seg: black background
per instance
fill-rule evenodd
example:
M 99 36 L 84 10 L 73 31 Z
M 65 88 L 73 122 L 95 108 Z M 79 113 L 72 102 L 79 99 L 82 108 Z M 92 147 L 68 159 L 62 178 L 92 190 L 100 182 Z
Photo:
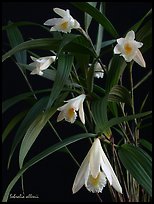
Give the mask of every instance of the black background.
M 25 194 L 39 195 L 39 200 L 32 199 L 33 202 L 37 201 L 50 202 L 97 202 L 98 200 L 96 195 L 88 192 L 84 187 L 77 194 L 72 195 L 71 189 L 78 167 L 72 160 L 69 155 L 61 151 L 53 154 L 32 167 L 24 175 Z M 47 19 L 58 16 L 51 11 L 55 7 L 66 9 L 70 9 L 72 16 L 80 22 L 84 22 L 83 21 L 83 13 L 74 7 L 68 2 L 11 2 L 2 2 L 2 25 L 6 25 L 9 20 L 13 22 L 22 21 L 30 21 L 43 24 Z M 106 3 L 106 15 L 115 27 L 120 35 L 123 36 L 133 24 L 134 24 L 149 11 L 152 6 L 151 2 L 110 2 Z M 3 63 L 2 76 L 2 100 L 29 91 L 27 86 L 20 72 L 10 59 L 8 59 Z M 10 145 L 16 131 L 15 129 L 3 145 L 2 160 L 2 188 L 4 193 L 6 187 L 18 170 L 18 150 L 13 158 L 9 171 L 6 171 L 6 166 L 10 148 Z M 27 160 L 41 151 L 58 141 L 53 134 L 48 128 L 43 130 L 36 141 L 27 157 Z M 26 26 L 21 28 L 22 33 L 25 40 L 33 38 L 50 37 L 50 33 L 43 31 L 38 27 Z M 70 149 L 74 152 L 74 156 L 78 159 L 79 163 L 81 163 L 87 152 L 90 146 L 86 141 L 81 141 L 76 144 L 70 146 Z M 135 64 L 133 72 L 135 80 L 137 81 L 146 74 L 150 70 L 152 65 L 151 58 L 151 51 L 150 51 L 144 55 L 145 60 L 148 68 L 144 69 Z M 59 134 L 63 137 L 68 137 L 74 134 L 82 132 L 82 130 L 76 128 L 65 122 L 57 124 Z M 29 79 L 34 89 L 49 88 L 51 87 L 51 82 L 38 76 L 29 76 Z M 148 92 L 152 93 L 151 88 L 151 80 L 149 80 L 139 89 L 136 100 L 136 107 Z M 3 116 L 3 126 L 4 128 L 13 115 L 28 104 L 21 103 L 10 110 Z M 105 202 L 111 201 L 107 186 L 101 195 L 103 201 Z M 20 182 L 18 182 L 10 193 L 19 195 L 21 192 Z M 90 33 L 92 40 L 95 40 L 95 25 L 94 21 L 90 29 Z M 146 110 L 150 110 L 152 102 L 151 103 L 151 96 L 147 103 Z M 102 60 L 104 64 L 108 64 L 109 56 L 105 56 Z M 5 32 L 3 32 L 2 39 L 2 43 L 6 42 L 7 40 Z M 17 200 L 9 199 L 10 202 L 26 201 L 27 202 L 31 201 L 30 199 L 24 200 Z M 106 40 L 111 39 L 111 36 L 105 33 L 104 39 Z M 45 56 L 48 53 L 39 51 L 35 51 Z M 146 132 L 145 138 L 146 136 L 151 134 L 151 129 Z M 7 46 L 4 46 L 6 52 Z M 27 63 L 30 63 L 29 58 Z M 81 26 L 85 26 L 82 23 Z M 55 117 L 56 120 L 57 115 Z

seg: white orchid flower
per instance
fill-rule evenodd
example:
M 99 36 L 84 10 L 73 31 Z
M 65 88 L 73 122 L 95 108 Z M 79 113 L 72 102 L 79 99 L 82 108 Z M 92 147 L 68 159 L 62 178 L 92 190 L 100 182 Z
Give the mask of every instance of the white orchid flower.
M 68 100 L 64 102 L 68 102 L 66 104 L 58 108 L 57 110 L 61 111 L 58 116 L 57 121 L 58 122 L 64 119 L 69 122 L 72 123 L 74 123 L 77 117 L 77 115 L 76 111 L 80 110 L 79 111 L 79 116 L 83 124 L 85 124 L 85 117 L 84 113 L 83 104 L 84 101 L 86 96 L 85 94 L 83 94 L 79 95 L 79 96 L 69 100 Z
M 51 31 L 58 31 L 66 33 L 70 33 L 72 29 L 76 29 L 80 28 L 80 24 L 70 15 L 70 11 L 68 8 L 66 11 L 62 9 L 58 8 L 53 8 L 54 12 L 61 16 L 63 18 L 54 18 L 47 20 L 44 24 L 44 25 L 51 26 L 52 26 L 50 30 Z
M 81 166 L 78 171 L 74 181 L 72 190 L 74 194 L 75 193 L 80 190 L 80 189 L 84 184 L 88 191 L 95 193 L 101 193 L 103 189 L 106 185 L 108 179 L 109 182 L 111 186 L 112 185 L 115 189 L 117 191 L 122 194 L 122 189 L 120 184 L 113 170 L 111 165 L 104 152 L 101 146 L 100 140 L 97 138 L 92 145 L 92 146 L 89 151 L 81 165 Z
M 35 75 L 33 74 L 43 75 L 43 72 L 42 71 L 46 69 L 55 61 L 56 57 L 57 56 L 49 56 L 38 58 L 38 59 L 32 56 L 30 56 L 31 58 L 34 62 L 33 62 L 28 65 L 36 67 L 30 74 Z
M 102 68 L 101 64 L 98 62 L 96 62 L 95 67 L 94 77 L 99 78 L 103 78 L 104 76 L 104 70 Z
M 104 70 L 102 68 L 101 64 L 98 62 L 96 62 L 94 66 L 94 77 L 99 78 L 103 78 L 104 76 Z M 92 64 L 89 64 L 90 67 Z
M 119 54 L 124 57 L 125 61 L 128 62 L 132 61 L 133 60 L 141 66 L 144 67 L 146 67 L 146 65 L 142 55 L 139 49 L 137 48 L 140 48 L 144 45 L 142 44 L 144 43 L 135 41 L 135 34 L 133 30 L 132 30 L 128 32 L 125 38 L 121 38 L 117 39 L 117 43 L 118 43 L 114 48 L 114 54 Z

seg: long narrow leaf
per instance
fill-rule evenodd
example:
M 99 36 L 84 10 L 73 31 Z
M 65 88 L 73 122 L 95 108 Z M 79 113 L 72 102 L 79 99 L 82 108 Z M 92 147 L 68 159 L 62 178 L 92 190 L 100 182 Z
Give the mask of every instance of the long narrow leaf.
M 93 114 L 96 127 L 96 132 L 99 133 L 97 132 L 102 132 L 101 129 L 102 131 L 102 124 L 106 124 L 108 121 L 107 111 L 108 99 L 108 95 L 107 95 L 102 98 L 93 102 L 92 105 L 92 112 Z M 110 138 L 111 134 L 110 126 L 109 128 L 104 130 L 103 133 L 109 138 Z
M 129 92 L 124 86 L 118 85 L 114 85 L 111 89 L 109 93 L 109 97 L 108 99 L 109 101 L 120 102 L 126 103 L 130 105 L 131 105 L 131 98 Z
M 106 17 L 105 15 L 104 15 L 97 9 L 85 2 L 71 2 L 73 5 L 84 12 L 85 12 L 92 16 L 94 20 L 95 20 L 104 27 L 105 30 L 111 34 L 114 38 L 118 38 L 118 34 L 116 30 L 112 24 Z
M 141 149 L 130 144 L 123 144 L 119 149 L 118 153 L 121 161 L 125 167 L 132 175 L 141 186 L 148 192 L 151 197 L 152 195 L 152 159 Z
M 22 51 L 20 50 L 31 49 L 38 49 L 49 50 L 53 50 L 57 52 L 62 39 L 56 38 L 43 38 L 39 39 L 35 39 L 24 42 L 15 47 L 6 53 L 2 56 L 2 62 L 6 60 L 6 59 L 10 57 L 17 52 Z M 83 42 L 83 36 L 78 35 L 79 39 L 79 40 L 74 41 L 66 46 L 64 50 L 67 51 L 71 52 L 80 53 L 82 49 L 83 54 L 84 53 L 89 54 L 93 55 L 93 54 L 92 50 L 88 47 L 86 47 L 87 43 L 83 43 L 85 42 L 85 38 Z M 80 42 L 80 37 L 82 41 L 82 43 L 80 43 Z
M 21 120 L 25 115 L 27 111 L 23 111 L 21 112 L 11 119 L 11 120 L 7 125 L 3 132 L 2 137 L 2 142 L 4 142 L 9 134 L 14 128 Z
M 127 64 L 126 63 L 122 57 L 117 56 L 113 56 L 113 57 L 110 63 L 108 69 L 109 67 L 109 70 L 107 76 L 106 87 L 106 91 L 110 91 L 110 90 L 114 85 L 118 84 L 120 78 Z
M 43 111 L 45 108 L 45 106 L 48 100 L 48 97 L 47 97 L 40 99 L 36 104 L 35 102 L 35 106 L 34 104 L 31 109 L 30 109 L 22 122 L 19 127 L 14 138 L 11 149 L 8 162 L 8 167 L 9 167 L 11 159 L 15 150 L 17 146 L 21 141 L 28 128 L 33 122 L 39 113 Z
M 58 61 L 58 66 L 56 74 L 56 76 L 51 92 L 48 103 L 46 109 L 47 110 L 51 107 L 54 102 L 59 95 L 63 88 L 65 84 L 68 79 L 70 72 L 72 68 L 73 58 L 73 56 L 71 55 L 63 54 L 65 55 L 60 55 Z
M 19 44 L 23 42 L 24 42 L 24 40 L 20 31 L 18 28 L 19 27 L 14 26 L 10 26 L 10 28 L 9 26 L 7 30 L 7 34 L 11 47 L 13 48 Z M 15 55 L 17 62 L 26 64 L 27 62 L 27 54 L 25 50 L 23 51 L 22 51 L 15 53 Z M 11 22 L 10 24 L 12 24 Z
M 152 9 L 151 9 L 144 15 L 146 16 L 142 16 L 144 17 L 135 24 L 135 25 L 130 28 L 130 30 L 134 30 L 132 31 L 136 32 L 145 20 L 151 16 L 152 16 Z
M 96 137 L 96 134 L 89 133 L 85 133 L 83 134 L 75 135 L 71 137 L 64 139 L 63 141 L 56 144 L 48 148 L 34 157 L 23 166 L 22 168 L 12 180 L 8 186 L 3 197 L 2 203 L 3 202 L 7 202 L 10 192 L 18 180 L 23 174 L 25 171 L 38 162 L 55 152 L 68 145 L 78 141 L 82 139 L 88 138 L 91 137 Z
M 86 13 L 85 14 L 85 28 L 86 32 L 87 32 L 92 20 L 92 17 Z M 97 2 L 88 2 L 91 6 L 96 7 L 97 6 Z
M 106 123 L 102 125 L 102 131 L 104 131 L 104 129 L 108 129 L 110 127 L 117 125 L 126 121 L 132 120 L 136 118 L 141 118 L 151 114 L 152 112 L 153 111 L 148 111 L 146 112 L 140 113 L 132 115 L 125 116 L 113 118 L 111 119 Z
M 21 94 L 13 97 L 4 101 L 3 103 L 2 101 L 2 113 L 6 112 L 9 108 L 19 102 L 24 101 L 22 100 L 27 100 L 31 95 L 32 97 L 32 93 L 30 92 L 22 94 Z

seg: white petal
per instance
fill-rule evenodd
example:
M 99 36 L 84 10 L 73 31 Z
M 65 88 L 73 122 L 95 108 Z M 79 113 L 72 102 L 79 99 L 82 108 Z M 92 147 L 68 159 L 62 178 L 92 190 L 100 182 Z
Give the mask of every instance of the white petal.
M 121 56 L 123 56 L 126 62 L 131 62 L 133 60 L 134 56 L 135 55 L 129 55 L 121 54 Z
M 69 108 L 71 106 L 68 104 L 69 103 L 65 104 L 57 109 L 57 110 L 62 111 Z M 68 108 L 68 106 L 69 106 L 69 107 Z
M 125 39 L 132 41 L 135 39 L 135 34 L 133 30 L 129 31 L 126 35 Z
M 73 28 L 77 29 L 80 28 L 80 25 L 78 21 L 74 19 L 74 24 Z
M 58 31 L 60 30 L 56 30 L 58 29 L 54 26 L 55 27 L 51 27 L 50 31 Z
M 31 66 L 36 67 L 37 62 L 36 64 L 36 62 L 33 62 L 28 65 Z
M 57 122 L 59 122 L 64 119 L 64 113 L 65 112 L 61 111 L 58 116 L 57 118 Z
M 44 61 L 46 62 L 41 63 L 40 66 L 40 70 L 44 70 L 48 68 L 52 62 L 52 60 L 50 59 L 46 60 Z
M 74 123 L 77 117 L 77 114 L 75 110 L 74 109 L 73 114 L 72 112 L 70 116 L 69 111 L 70 110 L 68 110 L 64 112 L 64 116 L 66 121 L 72 123 Z
M 102 172 L 101 171 L 96 179 L 95 179 L 90 175 L 88 179 L 87 185 L 86 186 L 87 190 L 93 193 L 102 193 L 103 188 L 105 187 L 107 182 L 105 174 Z
M 32 56 L 30 56 L 30 57 L 34 62 L 38 59 Z
M 143 45 L 143 43 L 141 42 L 134 41 L 134 43 L 137 48 L 141 48 Z
M 64 10 L 59 8 L 55 8 L 53 9 L 55 13 L 56 13 L 62 17 L 65 17 L 67 14 L 68 13 Z
M 107 167 L 103 159 L 101 159 L 100 163 L 102 171 L 103 171 L 107 178 L 111 186 L 112 184 L 112 179 L 111 175 L 110 170 L 108 167 L 108 165 Z
M 118 43 L 114 48 L 114 54 L 120 54 L 122 51 L 121 47 Z
M 54 18 L 50 19 L 47 19 L 49 20 L 45 21 L 44 25 L 51 26 L 53 26 L 57 24 L 61 21 L 61 18 Z
M 118 40 L 117 38 L 117 42 L 119 45 L 123 45 L 125 41 L 125 38 L 119 38 Z
M 137 62 L 140 66 L 145 67 L 146 67 L 146 64 L 142 55 L 142 54 L 139 49 L 138 49 L 134 58 L 133 58 L 135 62 Z
M 83 124 L 85 124 L 85 116 L 83 106 L 83 101 L 80 105 L 79 110 L 79 116 Z
M 90 150 L 90 171 L 93 178 L 96 178 L 98 175 L 100 171 L 100 167 L 101 155 L 101 151 L 102 147 L 101 146 L 100 141 L 97 137 L 92 145 L 91 149 Z
M 90 170 L 89 159 L 90 153 L 89 151 L 82 163 L 76 175 L 73 185 L 72 189 L 73 193 L 73 194 L 80 190 L 81 187 L 86 183 L 87 186 L 87 183 L 90 172 Z
M 111 184 L 115 189 L 115 190 L 121 193 L 122 193 L 122 189 L 117 177 L 114 172 L 112 167 L 103 150 L 102 148 L 102 160 L 103 160 L 105 165 L 108 170 L 108 172 L 105 172 L 103 169 L 104 173 L 105 173 L 107 178 L 108 178 L 108 173 L 111 175 L 112 180 L 112 184 L 111 183 L 109 179 L 108 179 L 110 183 L 110 186 Z
M 43 72 L 38 68 L 35 69 L 29 74 L 34 75 L 36 74 L 42 76 L 43 74 Z
M 95 72 L 94 75 L 94 77 L 99 78 L 97 79 L 102 78 L 104 77 L 104 72 Z
M 85 99 L 86 95 L 84 94 L 82 94 L 72 99 L 65 101 L 66 102 L 70 103 L 72 107 L 73 106 L 75 109 L 75 110 L 79 110 L 80 104 L 81 103 L 83 103 Z

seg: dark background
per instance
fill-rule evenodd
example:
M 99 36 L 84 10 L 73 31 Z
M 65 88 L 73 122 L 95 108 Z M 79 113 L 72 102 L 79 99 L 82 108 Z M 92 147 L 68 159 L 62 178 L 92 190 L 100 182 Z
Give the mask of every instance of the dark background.
M 35 199 L 31 201 L 55 202 L 97 202 L 98 200 L 96 195 L 88 192 L 84 187 L 76 194 L 72 196 L 71 188 L 78 169 L 77 166 L 67 153 L 61 151 L 53 154 L 32 167 L 24 174 L 24 178 L 25 194 L 39 195 L 39 200 Z M 2 25 L 6 25 L 9 20 L 13 22 L 22 21 L 30 21 L 42 24 L 48 19 L 54 17 L 58 17 L 52 10 L 55 6 L 64 9 L 70 9 L 72 16 L 80 22 L 83 27 L 83 13 L 74 7 L 68 2 L 21 2 L 2 2 Z M 132 26 L 146 14 L 152 6 L 151 2 L 145 1 L 147 2 L 127 2 L 123 3 L 119 2 L 110 2 L 106 3 L 106 15 L 115 27 L 120 35 L 123 36 L 128 30 Z M 2 100 L 29 91 L 27 86 L 17 66 L 9 59 L 3 63 L 2 76 Z M 13 158 L 9 171 L 6 170 L 6 166 L 10 148 L 10 145 L 16 131 L 15 129 L 4 144 L 2 154 L 2 191 L 4 192 L 8 184 L 18 171 L 18 150 Z M 58 141 L 52 133 L 52 131 L 45 128 L 41 133 L 36 141 L 27 157 L 27 160 L 51 145 Z M 25 41 L 33 38 L 50 37 L 50 33 L 47 32 L 36 26 L 20 27 Z M 135 80 L 137 81 L 147 73 L 151 68 L 152 64 L 151 50 L 143 55 L 147 64 L 147 68 L 143 69 L 136 64 L 134 64 L 133 74 L 135 75 Z M 70 150 L 74 151 L 74 155 L 78 160 L 80 164 L 87 153 L 90 146 L 86 141 L 81 141 L 76 144 L 70 146 Z M 58 123 L 58 132 L 63 137 L 68 137 L 74 134 L 82 132 L 82 130 L 77 129 L 66 122 Z M 38 76 L 28 76 L 34 90 L 51 87 L 51 82 Z M 3 117 L 3 128 L 12 117 L 27 104 L 21 103 L 7 111 Z M 146 93 L 151 92 L 151 80 L 149 79 L 138 91 L 136 102 L 136 106 L 144 98 Z M 111 201 L 107 186 L 100 195 L 104 202 Z M 20 183 L 19 181 L 10 193 L 18 195 L 22 193 Z M 93 22 L 90 29 L 90 33 L 92 40 L 95 40 L 95 22 Z M 2 39 L 3 49 L 8 50 L 7 46 L 3 44 L 7 41 L 6 33 L 2 32 Z M 150 110 L 152 102 L 151 103 L 151 96 L 146 105 L 146 110 Z M 102 60 L 104 64 L 108 64 L 109 56 L 105 56 Z M 9 199 L 10 202 L 26 201 L 29 203 L 30 199 L 24 200 L 17 200 Z M 111 36 L 105 33 L 104 40 L 111 39 Z M 151 134 L 151 128 L 146 133 L 145 137 Z M 49 54 L 44 51 L 43 50 L 42 55 Z M 30 63 L 29 58 L 27 63 Z M 68 131 L 70 129 L 70 134 Z

